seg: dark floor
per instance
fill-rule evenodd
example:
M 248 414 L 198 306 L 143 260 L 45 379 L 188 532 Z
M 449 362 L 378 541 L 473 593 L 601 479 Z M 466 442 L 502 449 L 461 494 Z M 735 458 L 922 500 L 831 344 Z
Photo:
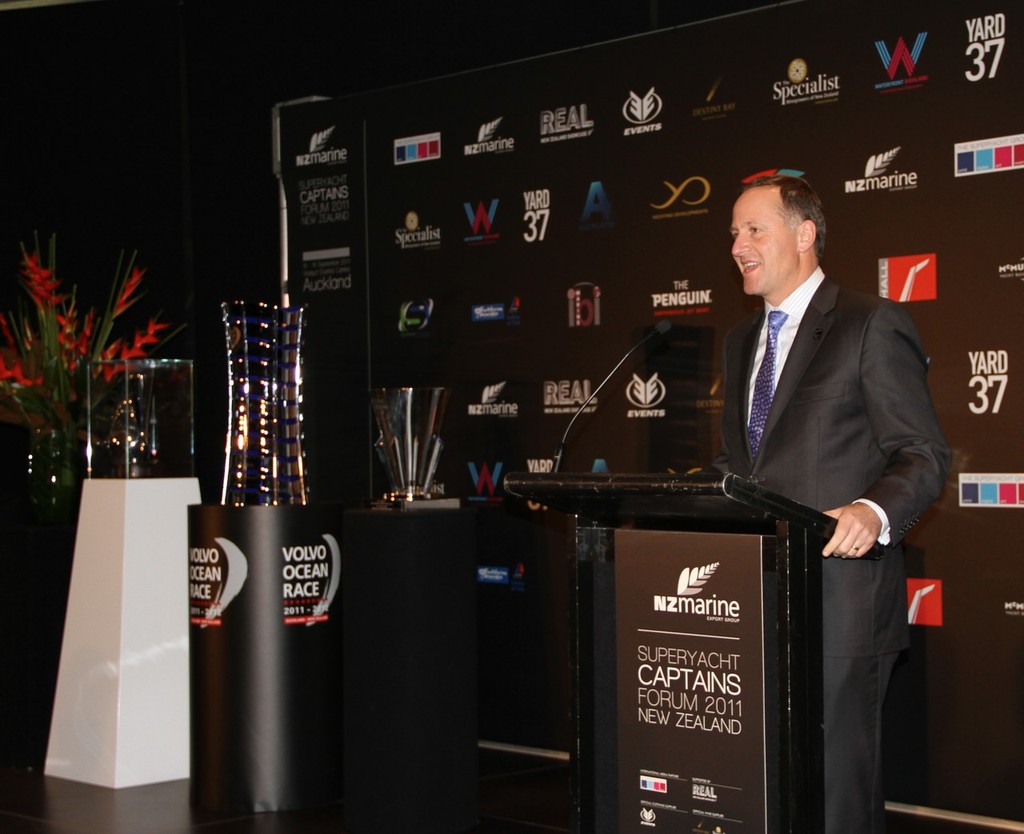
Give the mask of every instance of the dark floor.
M 36 771 L 0 770 L 0 834 L 346 834 L 342 805 L 308 810 L 261 814 L 215 813 L 190 808 L 188 780 L 115 790 L 44 776 Z M 569 831 L 569 765 L 562 759 L 482 748 L 480 752 L 479 823 L 472 831 L 476 834 L 537 834 Z M 889 813 L 889 834 L 975 834 L 1010 829 L 946 820 L 900 811 Z

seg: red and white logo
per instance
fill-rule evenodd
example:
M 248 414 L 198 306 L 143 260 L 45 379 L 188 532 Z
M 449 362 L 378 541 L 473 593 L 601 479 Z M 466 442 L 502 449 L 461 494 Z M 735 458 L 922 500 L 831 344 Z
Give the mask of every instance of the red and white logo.
M 907 582 L 908 600 L 908 623 L 912 625 L 931 626 L 943 626 L 943 620 L 942 581 L 937 579 L 919 578 L 908 578 Z
M 937 257 L 935 253 L 930 254 L 899 256 L 879 259 L 879 295 L 900 302 L 935 300 L 937 296 Z

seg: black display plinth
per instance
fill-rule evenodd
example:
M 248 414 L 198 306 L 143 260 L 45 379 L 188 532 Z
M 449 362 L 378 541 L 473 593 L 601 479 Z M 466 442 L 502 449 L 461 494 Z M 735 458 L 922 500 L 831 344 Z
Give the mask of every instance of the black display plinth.
M 189 507 L 191 755 L 191 796 L 193 805 L 214 811 L 273 811 L 329 804 L 342 798 L 342 618 L 340 608 L 342 506 L 325 504 L 235 507 L 208 505 Z
M 344 812 L 346 829 L 357 834 L 440 834 L 468 831 L 478 822 L 476 610 L 476 527 L 474 510 L 347 510 L 344 521 L 343 567 L 344 667 Z
M 508 474 L 504 481 L 506 491 L 568 513 L 575 518 L 569 556 L 574 566 L 574 600 L 570 614 L 574 732 L 571 829 L 580 834 L 622 834 L 656 829 L 686 832 L 742 825 L 744 829 L 793 834 L 824 830 L 821 620 L 821 545 L 834 520 L 731 474 Z M 746 732 L 764 761 L 762 769 L 748 767 L 751 747 L 735 752 L 734 740 Z M 742 791 L 758 794 L 756 809 L 733 802 Z M 740 822 L 728 815 L 736 808 L 748 817 Z

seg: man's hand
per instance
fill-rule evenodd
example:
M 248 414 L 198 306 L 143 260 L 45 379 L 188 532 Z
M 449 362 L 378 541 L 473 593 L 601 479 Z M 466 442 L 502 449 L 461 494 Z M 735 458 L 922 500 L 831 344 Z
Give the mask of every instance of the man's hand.
M 837 520 L 835 532 L 826 544 L 822 552 L 823 557 L 835 556 L 841 558 L 859 558 L 869 553 L 881 533 L 882 523 L 878 516 L 871 507 L 865 504 L 856 503 L 830 510 L 825 510 L 825 514 Z

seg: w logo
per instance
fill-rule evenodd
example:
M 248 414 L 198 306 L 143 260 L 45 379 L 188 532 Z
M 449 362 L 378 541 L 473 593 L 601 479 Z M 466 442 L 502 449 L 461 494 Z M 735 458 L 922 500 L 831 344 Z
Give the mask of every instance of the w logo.
M 478 202 L 475 209 L 470 202 L 464 203 L 464 209 L 473 234 L 465 238 L 466 243 L 490 243 L 498 239 L 499 235 L 491 232 L 499 201 L 497 197 L 490 201 L 489 207 L 485 208 L 483 201 Z
M 477 494 L 469 496 L 468 501 L 478 503 L 483 502 L 488 504 L 501 503 L 502 498 L 494 496 L 500 481 L 503 465 L 500 461 L 495 464 L 493 472 L 485 462 L 478 468 L 474 462 L 468 462 L 469 473 Z
M 909 49 L 901 35 L 898 40 L 894 49 L 890 52 L 887 44 L 883 41 L 876 41 L 875 44 L 882 62 L 890 79 L 895 79 L 898 69 L 902 65 L 907 76 L 912 76 L 915 72 L 917 63 L 927 36 L 927 32 L 918 33 L 912 49 Z

